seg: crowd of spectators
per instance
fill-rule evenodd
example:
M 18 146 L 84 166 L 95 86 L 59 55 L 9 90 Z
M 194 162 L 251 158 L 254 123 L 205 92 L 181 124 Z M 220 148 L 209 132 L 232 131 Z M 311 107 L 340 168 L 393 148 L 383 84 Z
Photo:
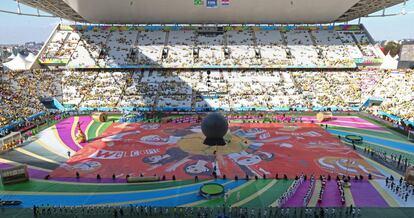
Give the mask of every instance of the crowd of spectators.
M 49 59 L 69 60 L 70 56 L 71 57 L 75 50 L 81 37 L 79 33 L 71 31 L 57 31 L 46 46 L 44 51 L 40 57 L 41 62 L 42 61 L 46 61 Z
M 184 68 L 211 66 L 222 66 L 237 67 L 260 66 L 266 67 L 279 66 L 324 68 L 355 68 L 355 59 L 372 59 L 384 57 L 381 51 L 371 43 L 366 33 L 362 31 L 310 30 L 292 30 L 288 31 L 268 30 L 262 30 L 251 28 L 245 28 L 241 30 L 234 30 L 209 32 L 194 30 L 135 30 L 124 28 L 95 28 L 80 30 L 57 29 L 39 58 L 43 60 L 62 61 L 72 68 L 95 67 L 118 67 L 138 65 L 161 67 Z
M 352 104 L 359 104 L 368 96 L 378 96 L 386 99 L 381 107 L 371 109 L 374 115 L 379 109 L 413 121 L 414 113 L 411 103 L 413 96 L 413 73 L 390 74 L 371 72 L 286 72 L 259 70 L 207 70 L 195 72 L 193 69 L 185 71 L 164 71 L 148 70 L 140 72 L 102 71 L 79 71 L 75 70 L 57 71 L 4 72 L 1 78 L 0 115 L 0 127 L 17 120 L 45 110 L 38 98 L 45 97 L 57 97 L 62 103 L 76 108 L 123 107 L 143 108 L 147 109 L 196 110 L 221 109 L 249 110 L 254 108 L 264 110 L 286 109 L 290 107 L 316 109 L 323 107 L 337 107 L 349 109 Z M 275 65 L 301 67 L 353 67 L 353 60 L 366 57 L 373 58 L 382 56 L 364 31 L 310 30 L 291 30 L 287 31 L 267 30 L 248 27 L 237 30 L 208 31 L 200 30 L 142 30 L 123 28 L 110 28 L 89 27 L 81 29 L 57 28 L 39 56 L 40 61 L 56 64 L 64 64 L 70 69 L 94 67 L 118 67 L 134 65 L 141 65 L 159 67 L 190 68 L 194 66 L 223 66 L 240 67 L 257 66 L 266 67 Z
M 1 78 L 0 115 L 0 121 L 2 126 L 45 110 L 44 106 L 40 103 L 40 99 L 46 97 L 54 97 L 64 105 L 74 109 L 85 108 L 118 108 L 123 107 L 138 108 L 148 110 L 176 110 L 193 111 L 222 109 L 227 110 L 280 110 L 285 109 L 306 110 L 318 110 L 325 109 L 349 111 L 359 107 L 369 98 L 374 96 L 383 99 L 383 103 L 379 106 L 363 108 L 374 115 L 381 111 L 398 116 L 409 121 L 414 121 L 414 108 L 412 104 L 414 97 L 414 75 L 412 71 L 393 73 L 382 71 L 338 71 L 334 72 L 320 71 L 304 71 L 226 70 L 181 71 L 175 70 L 111 71 L 50 71 L 44 71 L 4 72 Z
M 409 120 L 414 122 L 414 109 L 413 105 L 414 99 L 414 73 L 411 71 L 403 73 L 390 73 L 384 74 L 375 89 L 372 90 L 371 95 L 376 96 L 382 97 L 384 100 L 379 109 L 386 112 L 390 114 L 398 115 L 400 118 Z M 375 108 L 373 108 L 373 112 L 375 113 Z
M 58 72 L 44 71 L 24 71 L 20 72 L 12 71 L 7 71 L 2 73 L 0 81 L 0 128 L 14 121 L 17 121 L 46 110 L 44 106 L 40 103 L 40 98 L 44 97 L 57 96 L 61 95 L 62 91 L 61 86 L 61 82 Z

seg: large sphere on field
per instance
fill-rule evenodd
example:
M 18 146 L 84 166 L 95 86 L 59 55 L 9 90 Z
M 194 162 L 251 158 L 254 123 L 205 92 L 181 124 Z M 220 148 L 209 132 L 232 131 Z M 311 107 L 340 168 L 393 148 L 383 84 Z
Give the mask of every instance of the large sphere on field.
M 208 114 L 208 116 L 204 118 L 201 124 L 201 128 L 203 133 L 206 137 L 206 143 L 210 142 L 215 143 L 222 141 L 224 141 L 223 138 L 226 134 L 228 130 L 228 123 L 225 117 L 220 113 L 215 112 L 213 113 Z M 221 144 L 223 143 L 218 143 Z

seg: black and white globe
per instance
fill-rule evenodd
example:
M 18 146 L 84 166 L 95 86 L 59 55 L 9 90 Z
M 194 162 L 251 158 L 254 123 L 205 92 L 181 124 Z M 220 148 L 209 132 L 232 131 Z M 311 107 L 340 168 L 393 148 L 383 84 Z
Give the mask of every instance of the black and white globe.
M 215 112 L 208 114 L 203 120 L 201 124 L 201 128 L 203 133 L 206 137 L 204 144 L 212 146 L 219 145 L 224 145 L 226 144 L 223 138 L 226 134 L 228 130 L 228 123 L 226 119 L 222 114 L 217 112 Z

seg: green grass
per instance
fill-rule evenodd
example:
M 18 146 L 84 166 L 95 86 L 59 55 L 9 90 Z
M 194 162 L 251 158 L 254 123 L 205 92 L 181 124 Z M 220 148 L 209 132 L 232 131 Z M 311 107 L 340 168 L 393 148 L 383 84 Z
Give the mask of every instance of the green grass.
M 101 192 L 115 192 L 132 191 L 151 190 L 155 189 L 175 187 L 184 185 L 195 184 L 193 180 L 175 181 L 171 181 L 155 183 L 128 184 L 121 184 L 117 185 L 111 184 L 91 184 L 61 183 L 50 181 L 46 181 L 32 180 L 27 182 L 10 185 L 0 185 L 0 191 L 15 191 L 38 192 L 65 192 L 69 193 L 74 192 L 88 193 Z
M 267 179 L 269 180 L 258 180 L 246 186 L 240 190 L 238 192 L 240 192 L 240 200 L 244 200 L 243 199 L 248 197 L 255 193 L 264 187 L 272 181 L 273 180 Z M 213 207 L 222 206 L 224 203 L 224 198 L 216 198 L 203 203 L 196 206 L 203 207 Z M 232 205 L 236 203 L 237 203 L 237 192 L 232 192 L 229 196 L 227 202 L 228 205 Z
M 250 201 L 245 204 L 241 205 L 243 207 L 250 207 L 250 208 L 254 207 L 258 208 L 259 207 L 265 207 L 269 206 L 274 202 L 290 187 L 293 182 L 293 180 L 277 180 L 279 181 L 275 184 L 268 190 Z

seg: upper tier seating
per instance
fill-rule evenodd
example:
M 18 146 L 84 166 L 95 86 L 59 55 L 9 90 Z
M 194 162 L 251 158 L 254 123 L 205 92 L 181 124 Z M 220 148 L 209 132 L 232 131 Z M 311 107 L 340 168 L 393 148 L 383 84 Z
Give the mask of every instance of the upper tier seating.
M 64 66 L 69 59 L 68 68 L 132 68 L 140 66 L 166 68 L 195 68 L 214 67 L 231 68 L 238 67 L 242 68 L 249 67 L 278 68 L 282 67 L 309 68 L 354 68 L 356 59 L 358 64 L 364 63 L 366 58 L 368 63 L 373 60 L 383 58 L 380 49 L 372 45 L 367 34 L 363 31 L 327 30 L 307 30 L 297 29 L 278 31 L 280 30 L 263 30 L 255 28 L 245 28 L 241 30 L 232 30 L 212 32 L 205 32 L 194 29 L 172 30 L 150 30 L 118 28 L 100 28 L 96 27 L 78 31 L 57 30 L 52 37 L 40 56 L 40 60 L 64 60 Z

